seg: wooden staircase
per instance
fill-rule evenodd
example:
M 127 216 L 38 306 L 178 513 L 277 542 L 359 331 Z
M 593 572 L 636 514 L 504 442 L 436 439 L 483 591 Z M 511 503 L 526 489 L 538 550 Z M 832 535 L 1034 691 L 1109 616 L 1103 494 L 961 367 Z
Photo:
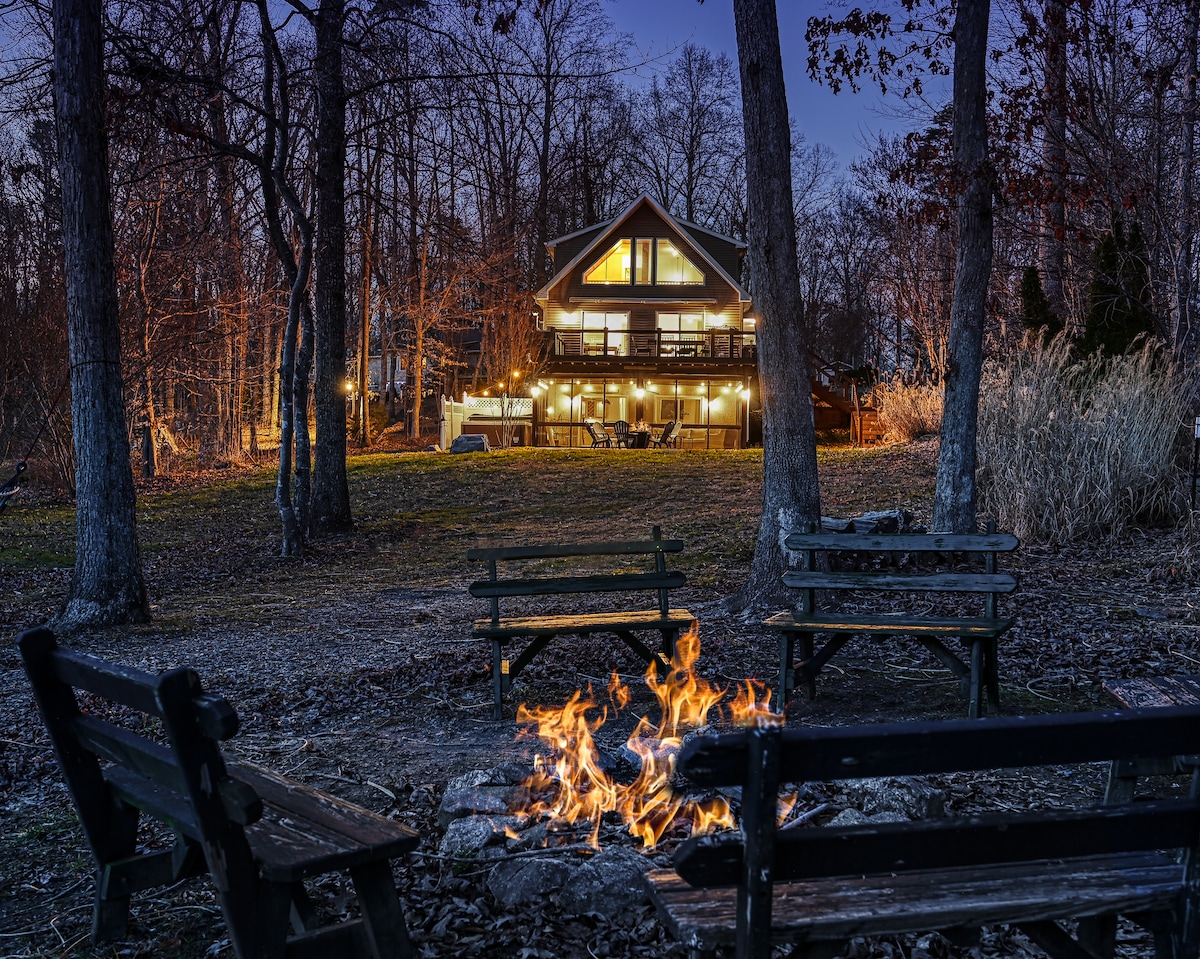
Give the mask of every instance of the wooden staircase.
M 812 393 L 814 401 L 814 419 L 817 430 L 849 429 L 852 441 L 857 447 L 880 441 L 883 435 L 877 411 L 860 400 L 856 381 L 810 350 L 809 355 L 812 372 Z

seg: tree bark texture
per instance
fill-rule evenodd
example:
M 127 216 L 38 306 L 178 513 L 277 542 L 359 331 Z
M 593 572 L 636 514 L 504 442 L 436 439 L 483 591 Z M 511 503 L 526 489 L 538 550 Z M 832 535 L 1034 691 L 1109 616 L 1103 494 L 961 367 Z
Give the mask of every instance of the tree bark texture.
M 763 419 L 764 454 L 762 515 L 747 587 L 732 603 L 747 609 L 781 601 L 784 592 L 780 578 L 788 564 L 782 537 L 805 521 L 819 522 L 820 508 L 808 346 L 802 325 L 803 307 L 799 279 L 793 203 L 790 135 L 775 0 L 733 0 L 743 103 L 748 211 L 748 251 L 757 316 L 758 361 Z
M 57 629 L 66 630 L 148 620 L 148 608 L 137 536 L 135 497 L 123 396 L 120 337 L 108 171 L 100 0 L 55 0 L 53 5 L 56 120 L 62 200 L 77 505 L 75 566 L 69 594 L 56 622 Z
M 1066 0 L 1046 0 L 1043 19 L 1045 30 L 1045 71 L 1043 85 L 1043 120 L 1041 150 L 1048 194 L 1045 199 L 1038 252 L 1043 288 L 1052 310 L 1060 322 L 1066 324 L 1068 320 L 1063 280 L 1065 271 L 1067 160 L 1067 68 L 1068 64 Z
M 310 525 L 313 535 L 332 534 L 352 528 L 346 465 L 346 400 L 343 386 L 346 374 L 346 280 L 345 201 L 346 101 L 343 72 L 343 28 L 345 17 L 345 0 L 322 0 L 316 18 L 316 46 L 315 67 L 318 102 L 317 232 L 315 258 L 315 314 L 316 342 L 314 395 L 316 432 Z
M 1194 257 L 1195 211 L 1193 179 L 1195 175 L 1195 151 L 1194 144 L 1197 103 L 1198 40 L 1200 34 L 1200 0 L 1189 0 L 1184 9 L 1185 34 L 1183 38 L 1184 78 L 1181 94 L 1181 125 L 1178 176 L 1179 204 L 1178 241 L 1175 260 L 1175 282 L 1173 292 L 1171 327 L 1172 347 L 1184 362 L 1195 360 L 1200 344 L 1200 332 L 1194 328 L 1190 310 L 1190 301 L 1193 287 L 1192 266 Z
M 957 200 L 958 242 L 945 389 L 944 409 L 933 515 L 933 530 L 962 533 L 975 530 L 976 494 L 975 480 L 978 407 L 986 302 L 992 262 L 993 219 L 992 212 L 992 178 L 989 163 L 986 118 L 986 61 L 990 0 L 959 0 L 955 26 L 955 55 L 953 89 L 953 143 L 958 196 Z

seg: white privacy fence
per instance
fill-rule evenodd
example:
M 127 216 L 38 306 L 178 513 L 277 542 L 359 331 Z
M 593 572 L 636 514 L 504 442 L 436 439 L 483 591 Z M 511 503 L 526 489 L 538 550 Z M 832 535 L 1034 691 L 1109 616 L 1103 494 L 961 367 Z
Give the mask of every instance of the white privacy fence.
M 486 435 L 493 446 L 503 446 L 506 434 L 509 443 L 527 444 L 533 412 L 531 398 L 503 396 L 465 396 L 461 403 L 442 395 L 439 402 L 440 426 L 439 446 L 447 450 L 455 438 L 465 432 Z

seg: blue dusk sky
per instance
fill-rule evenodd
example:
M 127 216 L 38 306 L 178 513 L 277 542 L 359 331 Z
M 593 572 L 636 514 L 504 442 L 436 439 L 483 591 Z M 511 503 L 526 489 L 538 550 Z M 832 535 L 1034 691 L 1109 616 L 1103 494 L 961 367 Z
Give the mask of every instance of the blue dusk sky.
M 863 142 L 870 142 L 878 133 L 901 134 L 912 128 L 912 123 L 897 116 L 905 110 L 905 104 L 896 97 L 881 98 L 877 87 L 866 80 L 857 94 L 845 86 L 837 95 L 809 78 L 806 71 L 807 47 L 804 37 L 808 17 L 830 13 L 828 0 L 778 0 L 777 5 L 789 111 L 808 146 L 818 142 L 830 147 L 842 169 L 864 152 Z M 658 55 L 689 42 L 728 56 L 737 70 L 736 38 L 731 0 L 707 0 L 702 4 L 694 0 L 609 0 L 604 9 L 620 33 L 632 33 L 642 54 Z

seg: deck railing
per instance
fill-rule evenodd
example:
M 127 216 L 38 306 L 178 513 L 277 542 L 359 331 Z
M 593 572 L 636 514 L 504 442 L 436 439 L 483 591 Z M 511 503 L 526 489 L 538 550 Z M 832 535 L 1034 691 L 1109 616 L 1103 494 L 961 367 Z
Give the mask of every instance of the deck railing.
M 552 354 L 556 356 L 590 358 L 636 357 L 678 359 L 719 359 L 752 360 L 755 355 L 755 334 L 729 328 L 702 332 L 636 331 L 609 329 L 585 330 L 551 330 L 546 333 L 552 340 Z

